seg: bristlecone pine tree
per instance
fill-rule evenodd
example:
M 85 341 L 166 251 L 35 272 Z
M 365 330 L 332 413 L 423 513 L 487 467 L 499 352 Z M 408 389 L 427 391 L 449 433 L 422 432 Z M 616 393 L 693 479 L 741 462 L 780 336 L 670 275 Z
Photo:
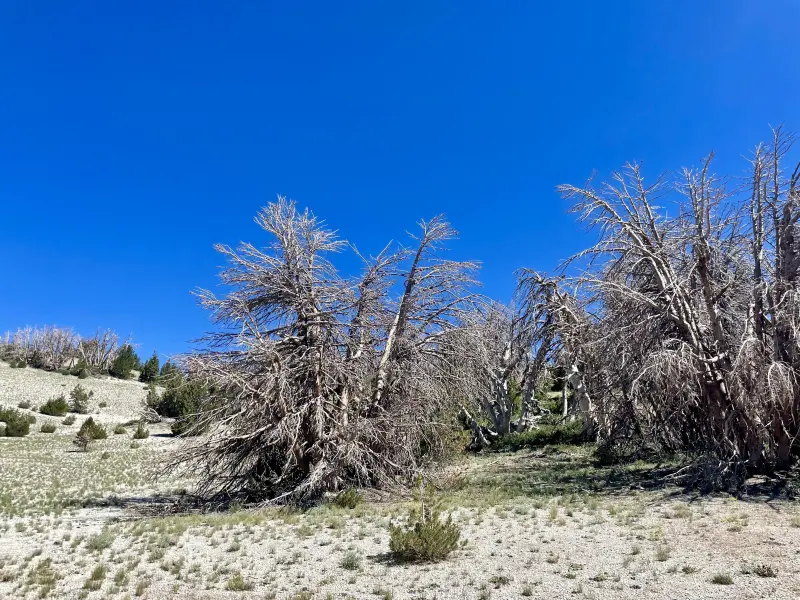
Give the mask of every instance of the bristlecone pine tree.
M 299 503 L 349 486 L 386 484 L 414 473 L 424 452 L 435 453 L 442 447 L 435 415 L 449 399 L 447 370 L 441 367 L 450 351 L 444 334 L 457 326 L 461 314 L 472 295 L 474 263 L 450 261 L 442 257 L 443 244 L 456 233 L 441 216 L 421 223 L 412 248 L 385 249 L 375 258 L 364 258 L 364 272 L 357 278 L 343 278 L 329 260 L 349 246 L 308 211 L 298 211 L 294 203 L 281 198 L 258 213 L 256 223 L 271 237 L 265 249 L 243 243 L 237 250 L 220 245 L 216 248 L 230 261 L 220 278 L 232 291 L 220 299 L 207 290 L 198 293 L 202 305 L 211 311 L 221 330 L 206 336 L 207 350 L 186 357 L 184 366 L 193 379 L 208 382 L 209 395 L 201 401 L 192 427 L 199 437 L 188 440 L 169 468 L 190 470 L 200 477 L 200 493 L 245 494 L 254 499 Z
M 122 379 L 129 379 L 131 376 L 131 371 L 138 365 L 140 361 L 133 348 L 130 344 L 125 344 L 120 349 L 113 361 L 109 369 L 109 373 L 114 377 Z
M 159 377 L 159 360 L 155 351 L 152 356 L 145 362 L 140 373 L 139 381 L 146 383 L 154 382 Z

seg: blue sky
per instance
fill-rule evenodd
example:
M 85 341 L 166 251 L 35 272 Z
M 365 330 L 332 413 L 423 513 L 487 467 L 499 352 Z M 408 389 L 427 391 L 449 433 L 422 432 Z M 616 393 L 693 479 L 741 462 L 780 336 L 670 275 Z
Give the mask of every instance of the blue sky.
M 629 160 L 641 160 L 650 175 L 696 162 L 713 148 L 718 152 L 717 170 L 742 174 L 745 154 L 768 133 L 768 123 L 799 129 L 800 1 L 552 2 L 149 2 L 61 2 L 6 0 L 0 10 L 0 330 L 31 324 L 69 325 L 84 333 L 106 326 L 134 336 L 142 354 L 179 352 L 210 326 L 189 290 L 215 286 L 219 260 L 211 244 L 263 240 L 252 219 L 258 208 L 282 193 L 311 208 L 365 252 L 377 252 L 389 239 L 399 239 L 418 219 L 444 212 L 462 233 L 452 255 L 483 261 L 484 292 L 507 301 L 514 286 L 513 271 L 523 265 L 549 271 L 587 241 L 553 188 L 559 183 L 581 183 L 595 169 L 604 175 Z

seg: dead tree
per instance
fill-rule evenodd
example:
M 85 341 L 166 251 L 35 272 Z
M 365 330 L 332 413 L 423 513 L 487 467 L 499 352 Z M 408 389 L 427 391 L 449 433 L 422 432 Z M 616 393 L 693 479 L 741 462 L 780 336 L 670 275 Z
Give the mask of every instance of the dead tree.
M 800 255 L 797 222 L 800 218 L 797 168 L 786 178 L 780 165 L 792 141 L 777 129 L 770 144 L 757 147 L 753 160 L 753 176 L 744 193 L 712 175 L 710 157 L 696 170 L 684 169 L 675 182 L 663 177 L 647 185 L 639 165 L 630 165 L 608 185 L 559 188 L 573 202 L 575 211 L 599 233 L 598 243 L 571 261 L 583 270 L 575 279 L 585 292 L 584 306 L 593 307 L 584 335 L 583 350 L 594 363 L 584 382 L 593 402 L 588 409 L 607 418 L 604 438 L 629 438 L 632 434 L 668 450 L 710 453 L 728 463 L 761 470 L 787 464 L 798 449 L 798 391 L 797 283 Z
M 506 307 L 489 301 L 472 312 L 464 327 L 455 332 L 452 337 L 453 343 L 460 348 L 454 355 L 458 364 L 452 365 L 460 380 L 459 394 L 464 401 L 461 407 L 462 416 L 473 432 L 473 446 L 487 447 L 492 440 L 512 432 L 524 431 L 534 426 L 541 410 L 534 396 L 537 387 L 560 346 L 558 331 L 560 294 L 557 281 L 529 270 L 523 270 L 518 273 L 518 287 L 512 307 Z M 489 426 L 480 425 L 474 413 L 478 410 L 480 416 L 489 420 Z M 519 391 L 518 407 L 513 392 Z
M 301 502 L 349 485 L 384 485 L 414 472 L 425 451 L 437 448 L 438 434 L 434 417 L 448 398 L 448 379 L 441 363 L 450 350 L 442 341 L 459 323 L 459 316 L 469 299 L 475 265 L 442 259 L 443 243 L 456 233 L 441 217 L 422 223 L 416 248 L 392 250 L 388 246 L 377 258 L 366 260 L 363 274 L 355 279 L 341 277 L 330 259 L 347 245 L 308 211 L 298 211 L 294 203 L 281 198 L 261 211 L 255 221 L 271 238 L 265 249 L 242 243 L 237 250 L 219 244 L 217 248 L 230 262 L 220 277 L 232 290 L 221 298 L 204 289 L 198 292 L 202 306 L 210 310 L 220 330 L 205 337 L 205 347 L 184 358 L 187 371 L 209 383 L 210 395 L 203 402 L 184 446 L 167 470 L 189 470 L 199 477 L 199 493 L 209 496 L 242 494 L 251 499 L 275 502 Z M 402 290 L 399 299 L 391 296 L 399 283 Z

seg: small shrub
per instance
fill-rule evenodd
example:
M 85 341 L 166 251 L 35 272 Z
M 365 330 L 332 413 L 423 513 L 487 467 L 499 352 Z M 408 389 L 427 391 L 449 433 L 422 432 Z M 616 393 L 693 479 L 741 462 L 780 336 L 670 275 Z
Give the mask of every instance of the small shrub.
M 75 415 L 69 414 L 62 422 L 62 424 L 69 426 L 73 425 L 75 423 L 76 419 Z
M 84 368 L 78 371 L 77 375 L 78 379 L 85 379 L 89 377 L 89 373 L 88 369 Z
M 342 568 L 348 570 L 356 570 L 360 568 L 361 564 L 361 559 L 360 555 L 353 551 L 348 551 L 342 559 L 341 564 Z
M 70 405 L 65 398 L 63 394 L 62 394 L 57 397 L 50 399 L 41 406 L 39 410 L 40 413 L 51 416 L 64 416 L 70 410 Z
M 728 574 L 722 573 L 718 573 L 712 576 L 711 583 L 718 585 L 732 585 L 733 581 L 732 577 Z
M 119 425 L 116 425 L 113 431 L 113 433 L 117 435 L 125 434 L 128 432 L 122 424 L 117 424 Z
M 56 430 L 56 425 L 52 423 L 43 423 L 41 426 L 40 431 L 43 433 L 54 433 Z
M 442 560 L 457 548 L 460 536 L 460 531 L 458 526 L 452 522 L 452 516 L 448 516 L 447 520 L 441 520 L 438 511 L 432 511 L 419 518 L 413 512 L 406 527 L 390 526 L 390 550 L 395 559 L 401 562 L 426 562 Z
M 30 409 L 31 405 L 30 401 L 24 400 L 26 401 L 22 401 L 18 404 L 18 408 L 23 409 Z
M 66 376 L 70 374 L 70 373 L 69 369 L 63 368 L 61 368 L 56 370 L 56 372 L 62 375 Z
M 69 411 L 80 414 L 87 414 L 89 409 L 88 406 L 89 401 L 93 396 L 95 392 L 85 390 L 79 383 L 70 393 L 70 397 L 72 400 Z
M 771 566 L 764 564 L 759 564 L 753 568 L 753 573 L 760 577 L 768 578 L 772 578 L 777 577 L 777 573 Z
M 241 592 L 242 591 L 248 591 L 253 589 L 253 584 L 245 579 L 240 572 L 235 572 L 229 579 L 227 583 L 226 588 L 231 591 Z
M 144 439 L 148 438 L 150 434 L 149 430 L 144 427 L 144 423 L 140 420 L 133 435 L 133 439 Z
M 80 359 L 74 366 L 70 368 L 69 373 L 74 376 L 79 376 L 81 371 L 86 371 L 86 375 L 88 376 L 88 365 L 84 359 Z
M 141 447 L 141 443 L 140 445 L 139 443 L 134 441 L 130 444 L 130 448 L 133 449 L 137 449 Z
M 353 488 L 349 488 L 337 494 L 333 499 L 333 503 L 340 508 L 353 509 L 363 502 L 363 497 L 358 491 Z
M 107 549 L 113 544 L 115 537 L 109 530 L 105 529 L 100 533 L 89 537 L 86 543 L 86 548 L 91 551 L 98 552 Z
M 87 435 L 90 440 L 107 439 L 107 433 L 104 427 L 94 421 L 91 416 L 84 421 L 79 430 L 77 435 L 79 436 L 83 434 Z
M 108 406 L 107 402 L 103 401 L 101 401 L 98 405 L 99 408 L 105 408 Z
M 29 434 L 31 422 L 29 416 L 22 413 L 15 409 L 8 409 L 0 408 L 0 421 L 5 422 L 4 436 L 9 437 L 23 437 Z
M 691 565 L 684 565 L 681 569 L 681 571 L 685 574 L 692 574 L 697 572 L 698 570 L 699 569 Z

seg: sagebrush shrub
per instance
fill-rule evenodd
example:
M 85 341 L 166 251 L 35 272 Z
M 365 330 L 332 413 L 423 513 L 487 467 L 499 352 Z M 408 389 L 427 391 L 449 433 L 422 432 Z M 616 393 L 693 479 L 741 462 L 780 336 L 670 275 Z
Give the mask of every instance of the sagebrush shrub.
M 25 400 L 23 401 L 22 401 L 18 404 L 18 408 L 23 409 L 30 409 L 31 405 L 30 401 Z
M 51 416 L 64 416 L 69 411 L 70 406 L 63 394 L 62 394 L 57 397 L 50 399 L 39 408 L 39 413 Z
M 52 423 L 43 423 L 41 426 L 40 431 L 43 433 L 54 433 L 56 430 L 56 425 Z
M 75 415 L 69 415 L 63 420 L 62 424 L 69 426 L 74 424 L 76 420 L 76 419 Z
M 127 433 L 127 431 L 123 425 L 121 424 L 117 424 L 119 425 L 116 425 L 113 431 L 114 434 L 118 435 Z

